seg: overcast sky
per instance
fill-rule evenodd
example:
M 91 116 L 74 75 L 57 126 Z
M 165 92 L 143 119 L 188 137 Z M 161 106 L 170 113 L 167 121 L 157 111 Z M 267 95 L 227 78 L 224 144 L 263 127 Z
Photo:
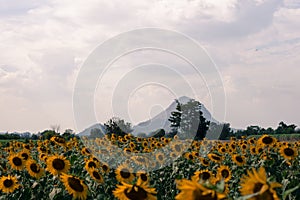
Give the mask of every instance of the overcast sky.
M 226 112 L 224 116 L 215 111 L 211 112 L 217 120 L 229 122 L 234 128 L 244 128 L 249 125 L 259 125 L 263 127 L 276 127 L 280 121 L 300 125 L 300 108 L 299 104 L 300 94 L 300 2 L 296 0 L 259 0 L 255 1 L 245 0 L 155 0 L 151 1 L 133 0 L 79 0 L 75 1 L 67 0 L 0 0 L 0 131 L 41 131 L 55 124 L 60 124 L 62 130 L 69 128 L 76 130 L 72 105 L 72 93 L 80 67 L 91 52 L 103 42 L 123 32 L 144 27 L 154 27 L 177 31 L 194 39 L 203 46 L 216 64 L 223 81 L 226 98 Z M 98 86 L 95 95 L 95 112 L 99 121 L 104 123 L 113 113 L 108 105 L 112 98 L 105 92 L 112 91 L 110 79 L 119 82 L 116 77 L 125 75 L 123 70 L 112 71 L 119 67 L 142 65 L 146 58 L 152 57 L 147 62 L 164 60 L 164 64 L 170 60 L 169 66 L 183 67 L 182 60 L 170 59 L 170 55 L 149 51 L 131 55 L 116 62 L 104 79 L 105 83 Z M 130 115 L 130 120 L 135 123 L 153 116 L 171 103 L 173 97 L 171 93 L 158 85 L 148 85 L 133 93 L 126 109 Z M 209 110 L 213 110 L 207 92 L 198 90 L 196 96 Z M 188 78 L 192 81 L 198 78 L 190 74 Z M 146 71 L 147 76 L 156 75 Z

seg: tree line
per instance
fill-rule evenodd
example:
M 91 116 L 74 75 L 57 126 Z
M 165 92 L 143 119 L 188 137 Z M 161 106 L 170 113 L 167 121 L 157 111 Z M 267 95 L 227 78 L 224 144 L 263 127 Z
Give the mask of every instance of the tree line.
M 236 130 L 231 128 L 229 123 L 222 123 L 218 124 L 210 121 L 205 118 L 201 109 L 202 104 L 196 100 L 192 99 L 188 102 L 184 104 L 180 103 L 179 100 L 175 99 L 176 103 L 177 103 L 176 110 L 172 112 L 168 120 L 171 122 L 171 132 L 165 132 L 165 130 L 161 129 L 156 130 L 151 136 L 154 137 L 173 137 L 177 135 L 182 138 L 191 138 L 197 140 L 202 140 L 203 138 L 224 140 L 228 140 L 232 137 L 235 137 L 239 139 L 243 136 L 258 135 L 269 134 L 267 135 L 284 134 L 293 134 L 300 133 L 300 129 L 297 129 L 297 126 L 293 124 L 287 124 L 281 121 L 276 129 L 270 128 L 263 128 L 256 125 L 249 125 L 246 129 L 242 130 Z M 132 131 L 131 123 L 127 122 L 115 116 L 104 124 L 108 134 L 114 134 L 122 136 Z M 148 135 L 144 133 L 140 133 L 139 136 L 145 137 Z
M 254 125 L 249 126 L 244 130 L 235 130 L 231 128 L 229 123 L 221 123 L 219 124 L 208 120 L 204 117 L 201 109 L 202 105 L 201 103 L 193 99 L 184 104 L 179 102 L 179 100 L 175 99 L 176 103 L 177 103 L 175 111 L 171 112 L 171 116 L 167 119 L 171 124 L 171 131 L 167 132 L 163 129 L 158 129 L 149 135 L 152 137 L 173 137 L 176 135 L 180 138 L 185 139 L 189 138 L 190 139 L 201 140 L 204 138 L 212 139 L 227 140 L 233 137 L 240 138 L 243 136 L 261 135 L 265 134 L 272 135 L 283 135 L 300 133 L 300 129 L 297 129 L 297 126 L 293 124 L 287 124 L 281 121 L 276 129 L 270 128 L 264 128 Z M 66 138 L 64 139 L 69 139 L 73 137 L 78 137 L 72 129 L 67 129 L 62 133 L 59 132 L 61 126 L 57 125 L 52 125 L 51 128 L 35 134 L 25 133 L 27 134 L 8 134 L 10 133 L 0 134 L 0 139 L 4 140 L 15 139 L 30 139 L 34 140 L 41 139 L 49 139 L 53 136 L 58 136 Z M 113 117 L 104 124 L 106 133 L 102 133 L 101 129 L 93 128 L 90 132 L 90 137 L 93 138 L 101 137 L 105 134 L 109 135 L 113 133 L 117 135 L 122 136 L 133 131 L 131 123 L 117 117 Z M 149 134 L 143 133 L 139 133 L 138 137 L 147 137 Z

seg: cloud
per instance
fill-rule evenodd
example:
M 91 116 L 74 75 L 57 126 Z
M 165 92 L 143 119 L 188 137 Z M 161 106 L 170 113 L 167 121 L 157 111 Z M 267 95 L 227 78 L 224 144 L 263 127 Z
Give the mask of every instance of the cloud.
M 34 0 L 22 1 L 13 0 L 9 1 L 0 0 L 0 92 L 6 96 L 1 101 L 0 110 L 6 114 L 0 117 L 3 130 L 29 130 L 36 131 L 44 129 L 51 124 L 61 124 L 63 128 L 75 128 L 72 113 L 72 93 L 77 73 L 89 53 L 104 41 L 122 32 L 143 27 L 157 27 L 180 31 L 194 38 L 205 47 L 215 62 L 223 77 L 228 99 L 228 114 L 226 120 L 232 123 L 232 126 L 243 127 L 251 123 L 276 124 L 280 117 L 294 123 L 299 111 L 293 107 L 299 97 L 300 85 L 297 77 L 300 48 L 299 42 L 300 26 L 299 22 L 300 8 L 298 1 L 265 0 L 261 1 L 239 0 L 214 1 L 204 0 L 166 0 L 144 1 L 133 0 L 127 1 L 115 0 L 111 1 L 81 0 L 77 1 L 63 0 L 41 1 Z M 157 61 L 168 62 L 179 69 L 182 65 L 166 56 L 163 60 L 157 57 Z M 133 57 L 123 61 L 125 65 L 134 64 L 133 60 L 140 59 Z M 204 97 L 203 92 L 199 91 L 200 100 L 209 102 L 208 97 Z M 191 81 L 196 81 L 192 74 L 188 74 Z M 165 94 L 163 102 L 167 102 Z M 280 112 L 286 112 L 279 117 Z M 137 113 L 138 118 L 143 117 Z M 116 74 L 123 72 L 118 70 Z M 276 105 L 280 105 L 276 111 Z
M 221 42 L 228 39 L 231 41 L 239 40 L 241 38 L 249 35 L 254 34 L 265 29 L 272 24 L 274 14 L 283 2 L 280 0 L 273 1 L 269 0 L 258 4 L 254 1 L 250 0 L 245 0 L 243 1 L 238 1 L 232 4 L 232 6 L 228 8 L 231 14 L 230 20 L 213 19 L 209 18 L 204 20 L 201 20 L 202 13 L 200 9 L 198 15 L 191 19 L 184 20 L 179 23 L 183 28 L 182 30 L 190 34 L 200 40 L 203 40 L 211 42 Z M 229 18 L 225 14 L 224 19 Z M 224 13 L 220 13 L 219 16 Z

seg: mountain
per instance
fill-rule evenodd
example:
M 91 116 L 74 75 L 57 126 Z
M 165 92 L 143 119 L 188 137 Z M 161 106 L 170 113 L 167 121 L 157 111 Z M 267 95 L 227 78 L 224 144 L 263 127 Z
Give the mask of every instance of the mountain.
M 143 133 L 147 134 L 146 135 L 159 129 L 163 129 L 167 132 L 171 132 L 171 126 L 170 128 L 171 123 L 168 120 L 171 115 L 172 112 L 176 110 L 176 108 L 177 104 L 175 100 L 170 104 L 170 106 L 160 113 L 153 118 L 146 121 L 140 123 L 135 126 L 133 126 L 133 135 L 137 135 Z M 203 116 L 209 121 L 213 122 L 217 124 L 221 124 L 220 123 L 212 117 L 210 112 L 207 110 L 203 104 L 201 104 L 201 111 L 203 112 Z M 181 104 L 185 104 L 191 100 L 193 100 L 190 98 L 185 96 L 181 96 L 178 100 Z
M 78 136 L 90 136 L 92 130 L 94 129 L 98 129 L 100 130 L 100 134 L 102 134 L 104 136 L 106 132 L 105 127 L 105 126 L 100 123 L 96 123 L 98 124 L 95 124 L 89 127 L 82 131 L 83 132 L 78 133 Z
M 172 112 L 177 110 L 176 109 L 177 104 L 175 100 L 165 109 L 165 110 L 158 114 L 153 118 L 133 126 L 133 130 L 132 134 L 146 137 L 154 134 L 160 129 L 164 129 L 166 133 L 170 132 L 171 130 L 171 126 L 170 128 L 171 123 L 168 120 L 171 115 Z M 104 136 L 106 132 L 105 127 L 105 126 L 100 123 L 97 123 L 87 128 L 78 134 L 78 136 L 90 136 L 92 130 L 95 129 L 99 129 L 100 131 L 100 135 Z M 203 116 L 209 121 L 213 122 L 217 124 L 221 124 L 220 122 L 213 118 L 211 114 L 202 103 L 201 106 L 201 111 L 203 112 Z M 191 100 L 193 100 L 191 98 L 184 96 L 181 97 L 177 99 L 181 104 L 185 104 Z

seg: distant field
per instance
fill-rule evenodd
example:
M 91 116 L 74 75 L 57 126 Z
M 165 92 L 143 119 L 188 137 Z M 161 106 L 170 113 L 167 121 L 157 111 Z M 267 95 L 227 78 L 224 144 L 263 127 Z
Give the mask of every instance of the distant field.
M 10 141 L 14 141 L 25 142 L 25 139 L 17 139 L 19 140 L 13 139 L 0 139 L 0 144 L 4 145 L 10 142 Z
M 276 134 L 272 135 L 272 136 L 281 141 L 299 141 L 300 139 L 300 134 Z M 251 135 L 249 136 L 248 137 L 248 138 L 253 137 L 258 138 L 262 136 L 260 135 Z

